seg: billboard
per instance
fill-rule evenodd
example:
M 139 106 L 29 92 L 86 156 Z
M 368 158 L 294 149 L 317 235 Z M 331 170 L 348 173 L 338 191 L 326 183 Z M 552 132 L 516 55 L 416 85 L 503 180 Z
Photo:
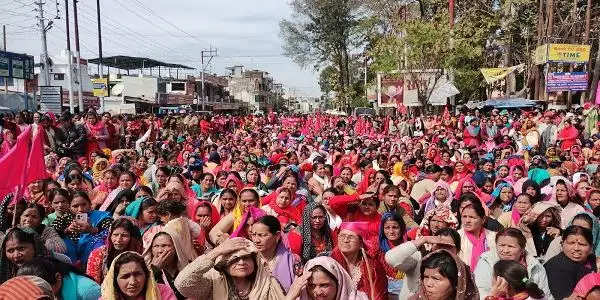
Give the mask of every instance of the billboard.
M 452 83 L 445 74 L 441 74 L 439 70 L 423 70 L 421 71 L 414 71 L 411 73 L 404 71 L 397 71 L 393 78 L 382 74 L 378 74 L 378 80 L 379 90 L 378 88 L 379 107 L 395 107 L 399 108 L 403 106 L 409 107 L 412 106 L 421 106 L 418 96 L 419 94 L 419 85 L 425 91 L 429 92 L 429 103 L 434 106 L 447 104 L 447 98 L 457 95 L 459 91 Z
M 548 92 L 563 91 L 583 91 L 588 89 L 588 85 L 589 73 L 585 72 L 553 72 L 548 74 L 546 81 L 546 89 Z
M 39 86 L 40 96 L 40 110 L 42 113 L 51 112 L 56 114 L 60 114 L 62 110 L 62 86 Z
M 28 55 L 24 54 L 19 54 L 10 52 L 0 51 L 0 76 L 4 77 L 8 77 L 22 79 L 33 79 L 34 71 L 34 60 L 33 56 Z
M 92 80 L 93 88 L 93 95 L 97 97 L 107 97 L 108 95 L 108 79 L 106 78 L 98 78 Z
M 379 96 L 378 107 L 396 107 L 403 103 L 404 95 L 404 81 L 402 78 L 398 79 L 398 78 L 387 77 L 383 76 L 381 79 L 380 98 Z
M 0 55 L 0 77 L 10 77 L 11 70 L 10 69 L 10 60 L 8 57 L 2 56 L 1 52 Z
M 534 54 L 535 63 L 539 65 L 548 62 L 575 63 L 587 63 L 589 60 L 591 46 L 587 45 L 567 44 L 545 44 L 537 47 Z

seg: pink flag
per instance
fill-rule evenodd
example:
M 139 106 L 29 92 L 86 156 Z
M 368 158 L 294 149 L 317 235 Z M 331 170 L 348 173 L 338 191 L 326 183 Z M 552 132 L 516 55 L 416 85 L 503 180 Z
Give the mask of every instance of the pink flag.
M 33 129 L 30 125 L 26 130 L 19 135 L 16 143 L 7 154 L 0 159 L 0 199 L 12 192 L 17 192 L 15 199 L 19 199 L 27 185 L 34 181 L 47 178 L 48 176 L 45 164 L 43 148 L 43 128 L 38 125 L 37 130 L 32 142 Z
M 27 161 L 24 179 L 21 184 L 25 187 L 31 183 L 40 180 L 47 179 L 49 176 L 46 168 L 44 156 L 44 138 L 45 132 L 42 126 L 37 126 L 37 130 L 33 129 L 34 133 L 33 140 L 29 157 Z M 24 191 L 24 188 L 20 190 Z
M 15 189 L 24 179 L 24 174 L 29 153 L 32 133 L 31 127 L 29 127 L 17 137 L 17 142 L 0 160 L 0 198 L 4 198 L 8 194 L 15 191 Z

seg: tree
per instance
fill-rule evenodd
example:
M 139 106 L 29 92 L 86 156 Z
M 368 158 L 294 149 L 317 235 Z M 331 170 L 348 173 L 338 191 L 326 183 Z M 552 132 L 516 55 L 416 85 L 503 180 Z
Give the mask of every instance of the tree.
M 359 24 L 361 0 L 292 0 L 291 5 L 294 12 L 292 19 L 280 21 L 280 34 L 284 43 L 283 47 L 285 55 L 289 57 L 296 63 L 305 68 L 311 66 L 318 70 L 323 69 L 328 66 L 333 66 L 337 76 L 335 84 L 337 96 L 343 99 L 343 103 L 349 103 L 348 88 L 351 84 L 350 64 L 351 52 L 358 47 L 355 43 L 358 39 L 356 29 Z

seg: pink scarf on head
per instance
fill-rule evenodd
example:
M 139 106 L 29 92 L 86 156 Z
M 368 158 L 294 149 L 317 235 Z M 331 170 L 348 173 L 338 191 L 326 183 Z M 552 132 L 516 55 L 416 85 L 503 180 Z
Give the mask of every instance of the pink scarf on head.
M 467 237 L 473 245 L 472 249 L 470 267 L 471 271 L 474 271 L 480 257 L 484 252 L 488 250 L 486 239 L 485 229 L 482 229 L 479 237 L 475 237 L 471 232 L 464 231 Z

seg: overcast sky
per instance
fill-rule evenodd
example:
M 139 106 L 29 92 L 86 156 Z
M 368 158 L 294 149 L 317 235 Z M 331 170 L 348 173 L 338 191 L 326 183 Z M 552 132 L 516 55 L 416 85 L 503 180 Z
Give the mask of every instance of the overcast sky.
M 218 47 L 219 57 L 215 58 L 208 71 L 219 74 L 226 74 L 226 66 L 243 65 L 250 69 L 256 68 L 270 72 L 276 81 L 284 84 L 287 89 L 295 89 L 299 95 L 320 96 L 316 75 L 312 69 L 302 70 L 289 59 L 281 55 L 282 51 L 278 22 L 292 13 L 287 0 L 109 0 L 101 0 L 103 51 L 104 56 L 117 55 L 143 56 L 172 63 L 185 64 L 200 69 L 200 50 Z M 0 24 L 7 24 L 7 39 L 8 51 L 30 54 L 39 57 L 41 46 L 40 34 L 37 30 L 33 0 L 0 0 Z M 80 39 L 83 58 L 94 58 L 98 56 L 96 12 L 96 0 L 79 0 Z M 66 48 L 64 0 L 59 0 L 60 17 L 48 34 L 48 48 L 50 56 Z M 52 20 L 57 14 L 55 2 L 47 0 L 43 10 L 47 18 Z M 74 29 L 71 25 L 72 45 L 74 50 Z M 72 0 L 69 1 L 72 19 Z

